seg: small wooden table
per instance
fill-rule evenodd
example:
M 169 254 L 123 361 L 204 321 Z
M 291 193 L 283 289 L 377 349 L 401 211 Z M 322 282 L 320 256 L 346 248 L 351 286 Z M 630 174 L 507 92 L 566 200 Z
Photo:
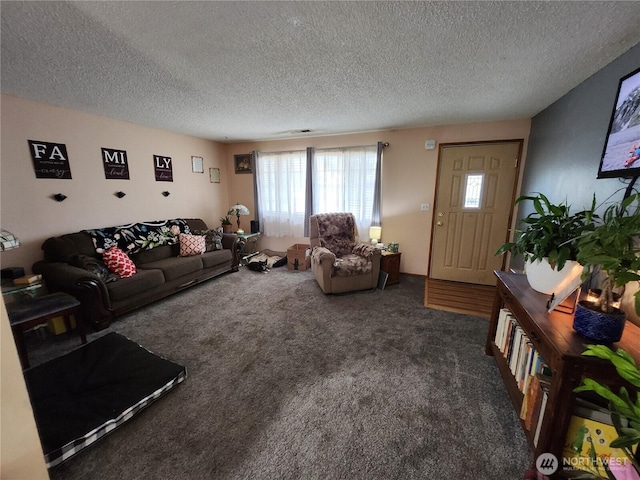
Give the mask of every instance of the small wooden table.
M 387 281 L 386 285 L 392 285 L 399 284 L 400 276 L 400 265 L 401 253 L 397 252 L 382 252 L 381 258 L 380 269 L 381 271 L 385 272 L 389 275 Z
M 23 333 L 29 329 L 46 322 L 50 319 L 62 316 L 69 333 L 71 333 L 70 315 L 74 315 L 82 344 L 86 344 L 86 335 L 83 322 L 80 313 L 80 302 L 71 295 L 61 292 L 33 298 L 21 302 L 5 305 L 23 369 L 29 368 L 29 363 Z

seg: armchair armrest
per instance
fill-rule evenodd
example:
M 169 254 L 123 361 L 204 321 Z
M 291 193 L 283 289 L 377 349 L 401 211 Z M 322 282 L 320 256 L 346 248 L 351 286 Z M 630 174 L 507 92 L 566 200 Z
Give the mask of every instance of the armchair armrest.
M 314 247 L 312 251 L 311 258 L 312 263 L 316 265 L 322 265 L 322 266 L 330 269 L 336 260 L 336 255 L 325 247 Z
M 353 247 L 352 253 L 367 259 L 373 259 L 381 256 L 381 250 L 373 246 L 364 243 L 360 243 Z

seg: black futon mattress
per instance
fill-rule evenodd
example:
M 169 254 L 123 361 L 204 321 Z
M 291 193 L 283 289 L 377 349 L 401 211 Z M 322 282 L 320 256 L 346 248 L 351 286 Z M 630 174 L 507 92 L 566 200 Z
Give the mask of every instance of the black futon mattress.
M 46 461 L 49 468 L 60 464 L 113 430 L 177 385 L 186 378 L 186 368 L 156 355 L 118 333 L 109 333 L 65 355 L 29 369 L 24 372 Z

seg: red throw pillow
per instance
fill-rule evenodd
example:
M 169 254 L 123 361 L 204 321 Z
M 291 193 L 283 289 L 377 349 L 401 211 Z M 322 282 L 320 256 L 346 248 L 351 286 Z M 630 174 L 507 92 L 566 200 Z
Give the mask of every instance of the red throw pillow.
M 136 266 L 124 251 L 117 247 L 113 246 L 103 253 L 103 261 L 107 267 L 121 278 L 125 278 L 133 276 L 136 272 Z
M 204 236 L 186 234 L 182 233 L 179 237 L 180 247 L 180 256 L 187 256 L 200 255 L 206 252 L 206 240 Z

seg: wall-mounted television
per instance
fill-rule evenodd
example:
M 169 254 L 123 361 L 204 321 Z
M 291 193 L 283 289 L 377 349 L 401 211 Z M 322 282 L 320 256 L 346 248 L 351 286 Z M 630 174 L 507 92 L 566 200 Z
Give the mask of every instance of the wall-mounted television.
M 602 155 L 597 178 L 635 177 L 640 175 L 640 67 L 638 69 L 622 78 L 620 82 Z

